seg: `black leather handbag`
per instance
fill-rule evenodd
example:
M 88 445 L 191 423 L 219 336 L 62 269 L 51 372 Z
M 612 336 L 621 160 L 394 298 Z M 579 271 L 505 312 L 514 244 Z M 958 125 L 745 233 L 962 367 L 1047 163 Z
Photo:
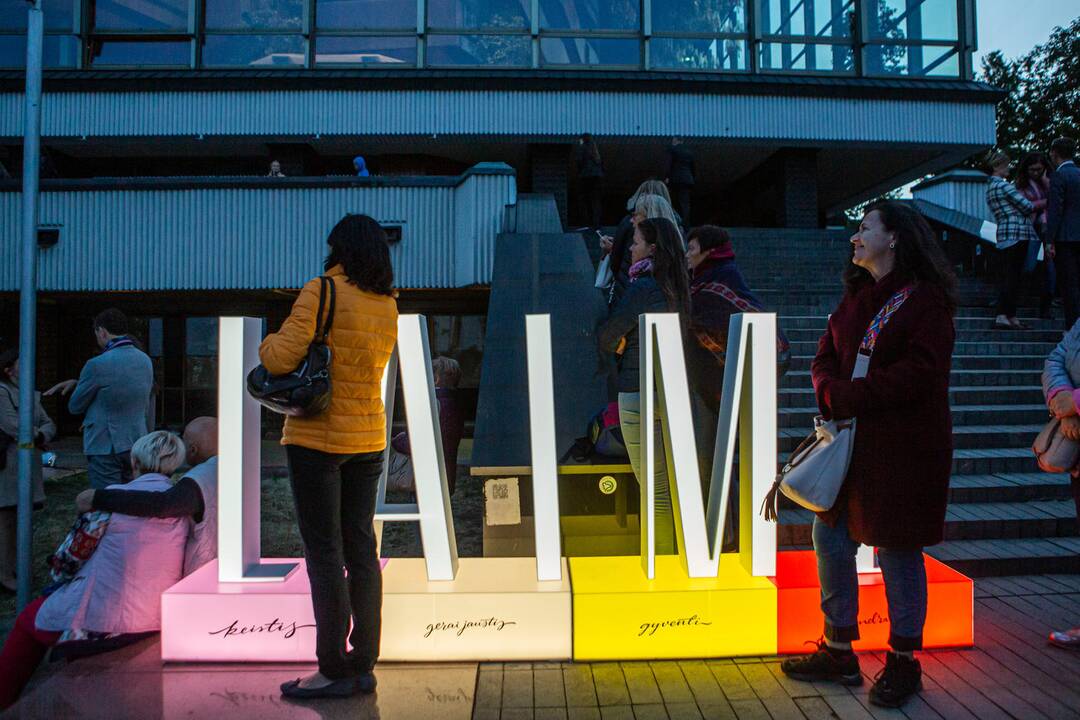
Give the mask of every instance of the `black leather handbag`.
M 249 394 L 262 405 L 275 412 L 294 417 L 309 417 L 317 415 L 328 407 L 331 396 L 331 350 L 326 343 L 333 321 L 336 298 L 334 281 L 326 276 L 320 276 L 321 285 L 314 337 L 308 349 L 307 356 L 294 371 L 283 375 L 271 375 L 261 363 L 251 371 L 247 378 L 247 389 Z M 323 321 L 323 311 L 328 307 L 325 325 Z

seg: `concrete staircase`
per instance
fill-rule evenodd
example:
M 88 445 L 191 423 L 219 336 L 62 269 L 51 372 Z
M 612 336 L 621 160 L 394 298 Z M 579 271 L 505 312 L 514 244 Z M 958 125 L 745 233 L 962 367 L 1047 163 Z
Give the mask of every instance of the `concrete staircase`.
M 927 552 L 970 576 L 1080 572 L 1080 539 L 1067 475 L 1042 473 L 1036 465 L 1029 445 L 1048 418 L 1039 385 L 1044 358 L 1061 337 L 1062 319 L 1038 320 L 1030 307 L 1021 313 L 1033 329 L 1022 331 L 993 330 L 993 311 L 988 307 L 997 289 L 981 279 L 963 278 L 960 284 L 961 307 L 956 316 L 957 337 L 951 381 L 955 449 L 945 541 Z M 779 387 L 779 450 L 784 459 L 808 432 L 817 410 L 809 370 L 822 331 L 841 294 L 840 274 L 848 258 L 847 235 L 828 231 L 738 230 L 732 232 L 739 263 L 756 294 L 780 315 L 779 323 L 792 342 L 793 365 Z M 780 541 L 782 547 L 810 546 L 813 514 L 790 504 L 781 510 Z

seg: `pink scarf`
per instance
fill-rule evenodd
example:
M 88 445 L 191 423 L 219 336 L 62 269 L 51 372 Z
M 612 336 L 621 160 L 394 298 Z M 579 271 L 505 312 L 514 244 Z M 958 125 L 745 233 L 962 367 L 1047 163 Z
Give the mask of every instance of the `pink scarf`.
M 652 274 L 653 268 L 653 261 L 651 257 L 647 257 L 631 265 L 628 272 L 631 282 L 644 275 Z

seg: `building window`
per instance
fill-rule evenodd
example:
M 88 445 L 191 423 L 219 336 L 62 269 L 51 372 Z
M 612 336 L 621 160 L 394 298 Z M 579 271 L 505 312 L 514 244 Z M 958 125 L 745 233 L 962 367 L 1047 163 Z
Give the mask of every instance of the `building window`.
M 430 35 L 427 39 L 427 64 L 431 66 L 525 67 L 531 66 L 531 43 L 528 35 L 473 34 L 471 35 Z
M 43 47 L 43 64 L 45 68 L 70 68 L 78 66 L 80 46 L 75 31 L 75 20 L 78 12 L 79 0 L 58 0 L 44 3 L 45 36 Z M 25 0 L 0 0 L 0 68 L 24 68 L 26 59 L 26 30 L 28 6 Z
M 187 0 L 100 0 L 95 0 L 92 4 L 93 12 L 92 21 L 95 31 L 100 32 L 116 31 L 123 32 L 153 32 L 172 31 L 184 33 L 189 29 L 190 2 Z
M 956 0 L 875 0 L 866 4 L 868 9 L 865 19 L 865 34 L 868 43 L 863 52 L 864 72 L 868 75 L 904 75 L 928 77 L 958 77 L 960 73 L 960 51 Z
M 436 30 L 507 30 L 528 31 L 530 26 L 529 5 L 528 0 L 427 0 L 427 21 L 429 29 Z
M 540 24 L 541 30 L 596 31 L 638 31 L 640 27 L 640 0 L 539 0 Z
M 746 40 L 725 37 L 710 39 L 654 37 L 650 42 L 650 67 L 656 69 L 730 71 L 744 71 L 748 69 L 747 64 Z
M 187 67 L 190 62 L 190 41 L 171 41 L 148 39 L 110 39 L 95 39 L 92 44 L 90 62 L 95 67 L 121 66 L 126 67 Z
M 853 41 L 855 26 L 855 0 L 760 0 L 759 10 L 761 42 L 758 53 L 758 67 L 764 71 L 799 72 L 836 74 L 855 73 Z
M 367 64 L 412 66 L 416 64 L 417 54 L 415 35 L 383 37 L 369 36 L 346 36 L 318 35 L 315 42 L 315 61 L 318 66 Z
M 208 67 L 226 67 L 293 68 L 306 66 L 306 40 L 302 34 L 304 21 L 304 0 L 205 0 L 205 14 L 204 19 L 205 35 L 202 42 L 202 64 Z
M 548 65 L 624 67 L 637 67 L 641 65 L 640 41 L 633 39 L 575 37 L 542 37 L 540 46 L 542 63 Z
M 317 0 L 315 7 L 316 11 L 316 29 L 323 30 L 409 30 L 415 35 L 417 15 L 415 3 L 405 2 L 398 0 Z
M 304 37 L 299 35 L 265 34 L 208 34 L 204 37 L 202 56 L 204 67 L 225 67 L 248 66 L 263 68 L 291 68 L 304 67 L 306 61 Z

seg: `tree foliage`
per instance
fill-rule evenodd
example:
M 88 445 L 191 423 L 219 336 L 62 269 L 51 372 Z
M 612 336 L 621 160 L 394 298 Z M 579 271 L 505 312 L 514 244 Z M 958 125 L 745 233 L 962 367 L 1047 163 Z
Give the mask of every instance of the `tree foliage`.
M 1046 43 L 1037 46 L 1025 55 L 1013 60 L 1006 59 L 999 50 L 983 57 L 980 79 L 1005 91 L 1008 95 L 998 104 L 996 148 L 1006 151 L 1016 157 L 1027 151 L 1046 151 L 1054 137 L 1065 136 L 1080 139 L 1080 16 L 1068 26 L 1055 28 Z

